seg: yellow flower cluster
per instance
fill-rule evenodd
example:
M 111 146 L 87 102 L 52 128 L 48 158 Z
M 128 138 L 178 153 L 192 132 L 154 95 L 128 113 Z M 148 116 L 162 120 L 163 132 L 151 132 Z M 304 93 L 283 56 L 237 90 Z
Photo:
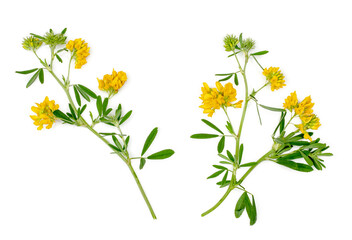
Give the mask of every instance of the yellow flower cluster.
M 220 107 L 227 107 L 231 106 L 235 108 L 241 108 L 242 106 L 242 100 L 235 103 L 232 103 L 238 99 L 236 98 L 237 94 L 236 89 L 234 89 L 232 83 L 227 83 L 224 87 L 220 82 L 216 82 L 216 88 L 210 88 L 207 83 L 205 83 L 204 81 L 202 89 L 201 87 L 202 93 L 200 97 L 200 98 L 203 102 L 200 108 L 204 109 L 203 113 L 208 114 L 209 117 L 213 117 L 212 116 L 216 109 L 220 109 Z
M 84 43 L 86 42 L 80 38 L 79 39 L 71 40 L 66 44 L 66 48 L 72 52 L 73 52 L 75 60 L 76 60 L 75 64 L 75 68 L 78 69 L 80 69 L 83 65 L 87 63 L 86 59 L 90 54 L 89 52 L 90 48 L 88 47 L 88 43 Z
M 105 74 L 102 80 L 98 78 L 99 88 L 100 90 L 107 91 L 111 94 L 116 94 L 121 87 L 123 86 L 127 79 L 127 76 L 125 72 L 121 71 L 117 72 L 113 69 L 113 71 L 111 75 L 107 74 Z
M 283 107 L 291 112 L 294 111 L 294 116 L 298 116 L 302 123 L 295 126 L 304 134 L 304 138 L 309 140 L 312 141 L 312 139 L 308 133 L 307 132 L 308 129 L 316 130 L 321 126 L 319 118 L 314 114 L 313 113 L 313 109 L 314 103 L 312 103 L 311 98 L 310 96 L 306 97 L 303 101 L 299 102 L 298 101 L 296 92 L 292 92 L 285 100 Z
M 38 126 L 37 130 L 39 130 L 43 129 L 43 125 L 47 125 L 45 128 L 50 129 L 55 121 L 55 117 L 53 113 L 53 111 L 57 110 L 59 107 L 58 103 L 56 105 L 54 100 L 50 101 L 48 97 L 45 97 L 44 101 L 40 104 L 36 103 L 37 107 L 34 106 L 30 109 L 37 115 L 32 115 L 30 116 L 33 121 L 34 119 L 34 125 Z
M 265 68 L 263 71 L 263 74 L 270 83 L 271 85 L 271 89 L 272 91 L 277 90 L 285 86 L 286 86 L 284 78 L 284 76 L 279 69 L 279 67 L 270 67 L 269 69 Z

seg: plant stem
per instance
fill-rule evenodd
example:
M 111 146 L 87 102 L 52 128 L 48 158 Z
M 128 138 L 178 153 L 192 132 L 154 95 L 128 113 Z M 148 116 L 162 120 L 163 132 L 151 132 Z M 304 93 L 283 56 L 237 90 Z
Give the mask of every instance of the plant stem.
M 157 219 L 157 218 L 151 205 L 141 184 L 136 173 L 135 172 L 131 164 L 132 163 L 129 163 L 127 164 L 135 180 L 142 195 L 146 203 L 153 218 L 153 219 Z
M 238 66 L 243 77 L 245 86 L 245 101 L 242 113 L 241 121 L 239 127 L 239 129 L 237 133 L 236 142 L 236 151 L 235 155 L 238 162 L 239 156 L 240 139 L 241 135 L 244 121 L 246 113 L 249 100 L 248 87 L 247 80 L 245 72 L 248 61 L 248 53 L 245 53 L 245 61 L 243 69 L 242 68 L 236 54 L 235 55 L 236 60 L 238 64 Z M 239 163 L 235 161 L 234 166 L 234 168 L 232 174 L 231 180 L 229 186 L 227 190 L 221 199 L 211 208 L 207 211 L 202 214 L 202 216 L 204 216 L 208 214 L 214 210 L 226 199 L 229 194 L 236 186 L 237 185 L 236 180 L 236 171 L 238 167 Z M 228 119 L 230 120 L 226 111 L 224 107 L 224 110 Z
M 271 150 L 264 155 L 257 161 L 255 165 L 254 165 L 243 175 L 239 181 L 234 184 L 236 185 L 231 186 L 231 182 L 227 190 L 221 199 L 211 208 L 203 213 L 201 216 L 205 216 L 213 211 L 218 207 L 221 205 L 221 204 L 227 197 L 231 191 L 239 186 L 253 170 L 256 166 L 257 166 L 262 162 L 266 160 L 268 160 L 268 158 L 273 152 L 273 150 Z M 248 192 L 242 186 L 240 186 L 244 189 L 240 189 Z
M 265 154 L 257 161 L 255 165 L 251 166 L 247 171 L 236 184 L 236 185 L 240 185 L 246 178 L 254 169 L 257 166 L 262 162 L 266 160 L 267 160 L 271 153 L 272 155 L 273 151 L 274 150 L 271 150 Z
M 264 70 L 264 69 L 258 61 L 254 55 L 251 55 L 257 63 L 262 70 Z
M 229 187 L 223 196 L 213 207 L 201 214 L 202 218 L 203 217 L 215 210 L 227 197 L 229 194 L 233 189 Z

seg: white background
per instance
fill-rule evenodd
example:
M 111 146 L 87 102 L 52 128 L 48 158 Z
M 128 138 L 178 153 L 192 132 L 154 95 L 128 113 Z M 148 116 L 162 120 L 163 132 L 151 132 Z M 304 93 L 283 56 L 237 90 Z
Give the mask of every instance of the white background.
M 8 1 L 2 4 L 0 12 L 1 34 L 1 87 L 0 102 L 1 106 L 0 185 L 0 240 L 21 239 L 217 239 L 225 238 L 268 239 L 351 239 L 351 189 L 350 124 L 351 40 L 351 16 L 347 1 L 102 1 Z M 213 74 L 236 71 L 234 59 L 228 58 L 221 41 L 226 34 L 241 34 L 256 40 L 258 50 L 270 50 L 269 54 L 258 58 L 264 67 L 279 66 L 286 76 L 287 86 L 279 91 L 263 90 L 257 97 L 264 104 L 279 107 L 290 92 L 296 90 L 300 99 L 311 95 L 322 124 L 316 135 L 331 146 L 334 157 L 326 159 L 327 170 L 300 173 L 269 162 L 258 167 L 244 184 L 255 196 L 258 210 L 258 221 L 252 228 L 245 213 L 240 219 L 235 219 L 233 211 L 240 192 L 233 192 L 216 211 L 204 218 L 199 215 L 209 208 L 221 197 L 225 190 L 217 188 L 214 180 L 205 180 L 213 171 L 211 165 L 217 163 L 216 140 L 193 140 L 188 137 L 194 133 L 212 131 L 199 120 L 206 117 L 199 108 L 200 87 L 205 80 L 212 86 L 216 79 Z M 111 72 L 113 68 L 127 72 L 128 80 L 111 104 L 116 107 L 121 102 L 125 110 L 133 109 L 133 116 L 123 125 L 123 131 L 131 135 L 130 151 L 136 156 L 140 153 L 145 138 L 155 126 L 159 126 L 159 133 L 149 152 L 171 147 L 177 152 L 172 158 L 162 161 L 148 161 L 144 170 L 136 170 L 158 217 L 156 221 L 152 218 L 126 165 L 114 155 L 110 155 L 107 147 L 86 129 L 57 124 L 50 130 L 37 131 L 30 118 L 31 106 L 48 96 L 59 104 L 62 110 L 67 110 L 67 102 L 63 92 L 47 73 L 45 84 L 34 83 L 29 89 L 24 88 L 29 76 L 16 75 L 15 70 L 24 70 L 39 66 L 34 56 L 21 47 L 22 38 L 31 32 L 43 34 L 50 28 L 58 32 L 66 27 L 69 39 L 84 38 L 92 49 L 87 64 L 72 74 L 72 83 L 81 83 L 97 91 L 97 78 Z M 243 135 L 245 161 L 253 161 L 271 148 L 270 135 L 277 122 L 278 114 L 262 110 L 263 127 L 259 125 L 254 106 L 248 109 Z M 250 89 L 263 85 L 264 79 L 258 66 L 251 59 L 248 70 Z M 222 127 L 225 119 L 220 111 L 210 120 Z M 238 123 L 241 110 L 230 112 L 233 121 Z M 64 63 L 56 68 L 59 72 L 67 67 L 67 56 L 63 56 Z M 243 96 L 243 85 L 240 78 L 239 99 Z M 39 51 L 43 57 L 48 53 Z

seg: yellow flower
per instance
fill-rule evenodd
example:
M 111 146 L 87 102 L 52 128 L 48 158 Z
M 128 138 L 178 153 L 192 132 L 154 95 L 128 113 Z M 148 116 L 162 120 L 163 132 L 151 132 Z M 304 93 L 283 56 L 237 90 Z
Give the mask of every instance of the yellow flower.
M 310 139 L 308 140 L 312 141 L 312 138 L 311 137 L 306 130 L 307 130 L 306 126 L 302 124 L 296 125 L 296 127 L 304 134 L 304 138 L 306 139 Z
M 53 111 L 57 110 L 59 107 L 58 103 L 56 105 L 54 100 L 50 101 L 48 97 L 45 97 L 44 101 L 41 103 L 36 103 L 37 106 L 34 106 L 30 109 L 37 115 L 32 115 L 30 116 L 33 121 L 34 119 L 34 125 L 38 126 L 37 130 L 41 130 L 43 127 L 43 125 L 47 125 L 45 128 L 50 129 L 55 121 L 55 117 L 53 113 Z
M 291 96 L 288 96 L 285 100 L 284 104 L 283 105 L 284 108 L 290 111 L 291 111 L 295 108 L 297 107 L 298 103 L 298 101 L 296 91 L 293 92 L 289 95 Z
M 279 67 L 270 67 L 269 69 L 265 68 L 263 71 L 263 74 L 270 83 L 271 85 L 271 89 L 272 91 L 277 90 L 283 87 L 284 86 L 286 86 L 284 78 L 284 76 L 279 69 Z
M 99 89 L 105 91 L 109 92 L 109 94 L 116 94 L 121 87 L 123 86 L 127 79 L 127 76 L 125 72 L 121 71 L 117 72 L 113 69 L 113 71 L 111 75 L 107 74 L 105 74 L 102 80 L 98 78 L 97 78 L 99 85 Z
M 310 129 L 312 130 L 316 130 L 321 126 L 320 121 L 320 120 L 315 114 L 311 114 L 309 117 L 304 120 L 302 120 L 302 123 L 298 125 L 295 126 L 304 134 L 304 138 L 309 140 L 312 141 L 312 139 L 306 130 Z M 306 119 L 306 123 L 305 121 Z
M 294 117 L 298 116 L 301 120 L 301 124 L 294 125 L 304 134 L 304 138 L 309 140 L 312 141 L 312 139 L 308 133 L 307 130 L 309 129 L 313 130 L 317 130 L 321 125 L 320 123 L 320 119 L 314 114 L 313 115 L 313 110 L 314 102 L 313 104 L 310 96 L 306 97 L 303 101 L 299 102 L 298 103 L 296 92 L 292 92 L 286 99 L 283 105 L 285 109 L 287 109 L 292 112 L 294 110 Z
M 308 96 L 300 103 L 298 105 L 295 109 L 295 113 L 300 116 L 305 116 L 309 115 L 313 113 L 313 109 L 312 108 L 314 105 L 315 104 L 311 102 L 311 98 L 312 97 Z
M 73 52 L 75 60 L 76 60 L 75 64 L 75 68 L 78 69 L 80 69 L 83 65 L 87 63 L 86 59 L 90 54 L 89 52 L 90 48 L 88 47 L 88 43 L 84 43 L 86 42 L 80 38 L 79 39 L 71 40 L 66 44 L 66 48 L 72 52 Z
M 201 87 L 202 93 L 200 97 L 200 98 L 203 102 L 200 108 L 203 108 L 203 113 L 208 114 L 209 117 L 213 117 L 212 116 L 216 109 L 220 109 L 222 107 L 227 107 L 232 106 L 236 108 L 240 108 L 242 105 L 242 101 L 238 101 L 237 103 L 232 103 L 238 99 L 236 98 L 237 94 L 236 89 L 234 89 L 232 83 L 228 83 L 223 86 L 220 82 L 216 82 L 216 88 L 210 88 L 207 83 L 205 83 L 204 81 L 202 89 Z

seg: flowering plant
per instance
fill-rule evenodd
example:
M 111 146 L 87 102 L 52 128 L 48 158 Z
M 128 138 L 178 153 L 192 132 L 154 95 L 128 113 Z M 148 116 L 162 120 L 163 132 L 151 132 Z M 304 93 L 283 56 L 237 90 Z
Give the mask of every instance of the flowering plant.
M 70 74 L 72 62 L 74 60 L 75 69 L 81 69 L 86 63 L 90 48 L 86 42 L 80 38 L 66 42 L 66 28 L 60 33 L 55 33 L 51 30 L 43 36 L 31 33 L 29 37 L 25 38 L 23 42 L 23 48 L 34 53 L 42 66 L 41 67 L 23 71 L 17 71 L 16 73 L 29 75 L 33 73 L 26 86 L 28 88 L 38 79 L 43 85 L 44 81 L 44 72 L 48 72 L 56 81 L 65 93 L 68 99 L 68 108 L 69 112 L 65 113 L 60 110 L 58 104 L 46 97 L 42 103 L 38 103 L 31 108 L 35 114 L 30 116 L 33 120 L 38 130 L 42 130 L 44 126 L 48 129 L 52 128 L 53 123 L 59 120 L 63 123 L 82 127 L 86 128 L 90 131 L 109 147 L 113 154 L 117 155 L 125 162 L 132 174 L 147 205 L 153 218 L 157 218 L 132 165 L 132 160 L 140 159 L 139 168 L 142 169 L 148 160 L 157 160 L 169 158 L 174 154 L 173 150 L 167 149 L 151 154 L 146 155 L 148 149 L 154 140 L 158 132 L 158 128 L 154 128 L 147 137 L 141 152 L 140 156 L 134 157 L 130 156 L 128 148 L 130 137 L 122 132 L 121 125 L 132 115 L 132 109 L 124 114 L 120 103 L 117 108 L 109 107 L 110 101 L 114 95 L 118 93 L 119 89 L 123 86 L 127 79 L 126 73 L 122 71 L 117 72 L 113 70 L 112 74 L 105 74 L 103 78 L 98 80 L 100 90 L 107 92 L 108 96 L 104 98 L 83 85 L 79 84 L 71 84 Z M 66 78 L 63 74 L 61 80 L 54 71 L 54 66 L 55 60 L 63 63 L 61 56 L 62 52 L 69 52 L 68 71 Z M 88 105 L 83 103 L 84 100 L 88 102 L 95 99 L 97 113 L 95 117 L 91 110 L 89 113 L 91 120 L 90 125 L 83 115 Z M 45 44 L 49 47 L 51 55 L 48 61 L 39 57 L 37 50 Z M 105 124 L 114 128 L 111 132 L 98 132 L 94 127 L 100 123 Z M 71 95 L 72 90 L 75 97 L 75 103 Z
M 313 112 L 313 104 L 310 95 L 299 102 L 296 92 L 291 93 L 285 100 L 282 108 L 271 107 L 258 103 L 257 94 L 268 85 L 273 92 L 285 86 L 285 77 L 278 67 L 263 68 L 255 57 L 267 54 L 268 50 L 251 53 L 255 46 L 255 42 L 251 38 L 243 39 L 241 33 L 238 37 L 228 34 L 224 39 L 225 50 L 232 53 L 227 57 L 234 57 L 239 69 L 233 73 L 215 74 L 223 78 L 214 83 L 216 87 L 209 87 L 207 83 L 203 83 L 201 97 L 202 103 L 200 107 L 208 117 L 212 117 L 216 110 L 221 110 L 225 113 L 227 133 L 206 119 L 201 119 L 205 124 L 217 132 L 216 134 L 201 133 L 192 135 L 191 138 L 198 139 L 205 139 L 220 138 L 217 147 L 217 152 L 221 160 L 218 164 L 212 166 L 217 170 L 207 178 L 209 179 L 218 177 L 223 174 L 221 180 L 216 183 L 220 188 L 228 187 L 225 194 L 214 206 L 202 214 L 203 217 L 216 209 L 227 197 L 233 190 L 237 189 L 243 192 L 237 202 L 234 213 L 236 218 L 240 217 L 245 209 L 250 220 L 250 226 L 256 223 L 257 213 L 254 195 L 243 186 L 244 181 L 254 168 L 264 161 L 271 161 L 297 171 L 306 172 L 314 171 L 312 169 L 322 170 L 325 166 L 321 157 L 333 155 L 325 152 L 330 147 L 320 142 L 319 138 L 312 140 L 313 130 L 317 130 L 320 126 L 320 120 Z M 242 131 L 249 102 L 255 103 L 260 122 L 259 107 L 271 111 L 280 113 L 279 121 L 272 135 L 273 144 L 270 150 L 255 162 L 244 162 L 244 145 L 241 141 Z M 265 79 L 263 86 L 250 92 L 246 73 L 247 65 L 251 57 L 261 69 Z M 239 75 L 243 77 L 244 99 L 237 101 L 237 92 L 232 83 L 228 82 L 223 87 L 222 82 L 232 79 L 237 87 L 239 83 Z M 242 115 L 238 123 L 238 130 L 236 131 L 228 113 L 230 109 L 242 108 Z M 230 138 L 235 140 L 233 152 L 228 149 L 224 155 L 225 145 L 225 140 Z M 237 170 L 249 168 L 242 176 L 238 176 Z M 240 62 L 240 57 L 244 57 L 244 63 Z M 296 129 L 290 129 L 291 123 Z M 297 162 L 300 158 L 304 162 Z M 297 120 L 296 124 L 292 122 Z M 287 117 L 287 113 L 291 114 Z

